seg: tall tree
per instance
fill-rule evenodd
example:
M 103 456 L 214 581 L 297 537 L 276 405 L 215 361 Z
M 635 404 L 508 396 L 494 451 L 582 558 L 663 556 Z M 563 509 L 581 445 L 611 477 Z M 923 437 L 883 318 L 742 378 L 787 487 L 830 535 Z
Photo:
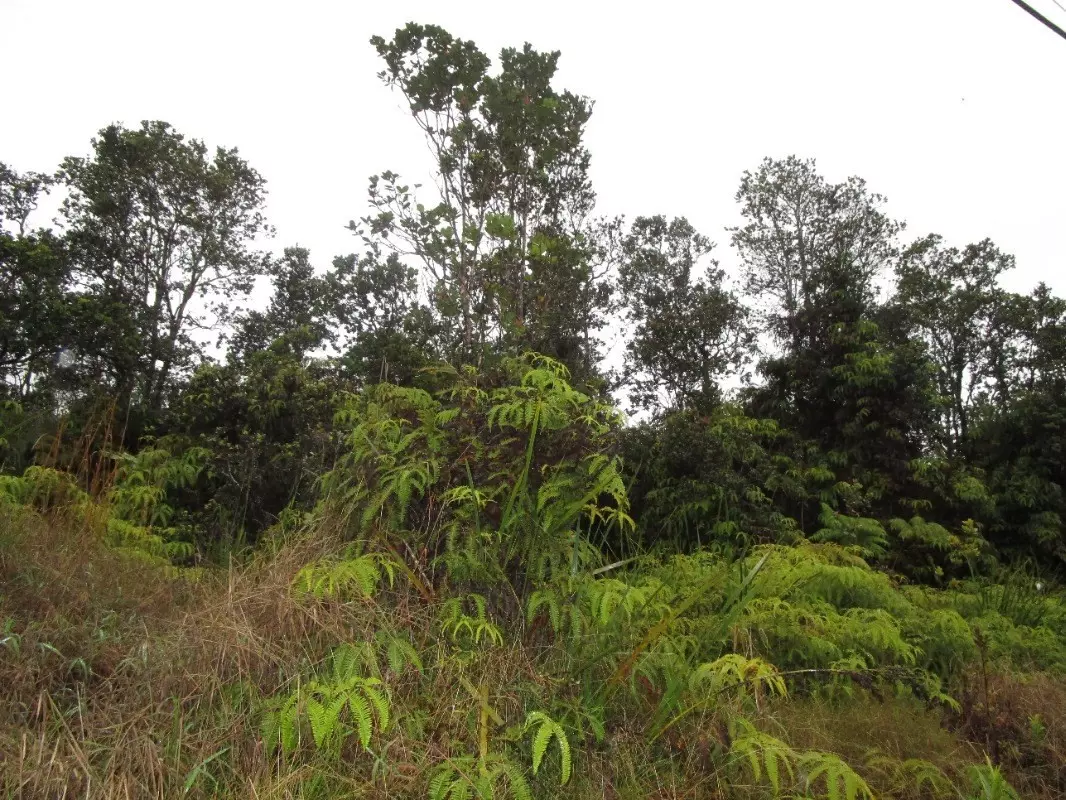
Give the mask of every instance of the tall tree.
M 40 197 L 48 192 L 54 182 L 53 177 L 34 172 L 20 173 L 0 161 L 0 231 L 9 225 L 15 229 L 15 233 L 20 236 L 25 234 L 29 216 L 36 210 Z
M 759 394 L 758 412 L 798 427 L 802 435 L 815 439 L 837 425 L 833 368 L 846 365 L 852 347 L 862 351 L 870 329 L 860 332 L 857 327 L 872 320 L 876 297 L 875 277 L 892 262 L 899 225 L 884 214 L 884 197 L 868 191 L 860 177 L 833 185 L 817 172 L 815 162 L 791 156 L 783 160 L 765 159 L 758 169 L 744 174 L 736 197 L 746 224 L 732 230 L 732 242 L 737 250 L 749 294 L 755 300 L 781 350 L 764 359 L 760 367 L 767 384 Z
M 896 250 L 895 238 L 903 226 L 884 214 L 885 197 L 869 192 L 864 181 L 856 176 L 834 185 L 817 172 L 815 161 L 790 156 L 784 160 L 765 159 L 757 170 L 744 173 L 736 197 L 746 224 L 732 229 L 732 242 L 740 258 L 749 293 L 764 305 L 771 331 L 794 353 L 817 344 L 816 338 L 842 319 L 827 317 L 826 301 L 834 301 L 837 308 L 852 315 L 871 304 L 875 292 L 874 278 L 889 265 Z
M 587 309 L 605 302 L 605 292 L 595 290 L 606 271 L 597 272 L 591 215 L 594 197 L 588 177 L 589 155 L 581 140 L 592 109 L 588 100 L 552 87 L 560 53 L 540 53 L 529 47 L 503 50 L 498 74 L 489 74 L 490 60 L 471 42 L 458 39 L 439 27 L 409 24 L 388 41 L 376 36 L 371 41 L 386 64 L 381 79 L 402 91 L 434 157 L 433 172 L 441 203 L 429 208 L 421 204 L 393 172 L 371 180 L 370 198 L 373 211 L 358 228 L 420 261 L 435 309 L 442 318 L 451 320 L 458 335 L 450 350 L 458 360 L 477 361 L 489 346 L 541 347 L 556 337 L 580 349 L 571 362 L 594 362 L 592 330 L 601 320 Z
M 253 279 L 265 271 L 269 258 L 256 248 L 256 239 L 271 232 L 264 219 L 265 181 L 232 149 L 217 148 L 212 157 L 202 142 L 184 137 L 165 122 L 143 122 L 138 130 L 112 125 L 98 132 L 90 156 L 65 158 L 59 174 L 70 195 L 61 208 L 78 279 L 110 324 L 125 333 L 100 354 L 116 392 L 152 411 L 158 410 L 175 374 L 190 367 L 202 347 L 194 332 L 209 330 L 230 315 L 229 301 L 250 291 Z
M 1015 265 L 1013 257 L 1002 252 L 988 239 L 961 249 L 944 246 L 940 236 L 930 235 L 914 243 L 903 253 L 897 268 L 896 301 L 908 314 L 915 329 L 928 345 L 930 357 L 937 366 L 939 391 L 947 400 L 942 419 L 941 442 L 950 454 L 967 438 L 973 405 L 997 373 L 997 353 L 1003 354 L 1004 339 L 996 334 L 996 321 L 1005 322 L 1002 312 L 1008 297 L 998 286 L 998 277 Z
M 21 174 L 0 162 L 0 378 L 19 400 L 26 400 L 42 379 L 52 376 L 64 344 L 72 331 L 70 285 L 70 266 L 62 241 L 48 230 L 27 231 L 28 217 L 36 207 L 40 195 L 50 187 L 51 179 L 35 173 Z
M 1014 377 L 1014 389 L 1030 391 L 1042 387 L 1052 388 L 1066 383 L 1066 299 L 1053 295 L 1047 284 L 1041 283 L 1026 297 L 1014 296 L 1014 302 L 1008 304 L 1015 316 L 1010 327 L 1015 331 L 1018 340 L 1013 352 L 1014 362 L 1008 374 Z
M 330 285 L 326 277 L 316 276 L 310 258 L 310 251 L 300 247 L 285 248 L 282 258 L 270 264 L 268 269 L 273 285 L 273 293 L 266 311 L 252 310 L 240 316 L 231 343 L 231 353 L 237 358 L 246 360 L 252 353 L 263 350 L 280 339 L 284 339 L 283 347 L 299 360 L 335 335 L 330 318 Z
M 664 404 L 673 409 L 689 408 L 706 411 L 720 400 L 719 380 L 728 372 L 741 369 L 747 359 L 753 333 L 747 323 L 747 313 L 734 294 L 723 287 L 724 274 L 716 262 L 707 258 L 714 246 L 683 217 L 668 222 L 664 216 L 636 218 L 623 243 L 619 271 L 619 294 L 625 307 L 631 335 L 626 354 L 626 371 L 631 377 L 634 401 L 645 409 Z
M 883 312 L 877 301 L 877 280 L 897 259 L 897 235 L 903 226 L 885 214 L 885 197 L 869 191 L 864 181 L 856 176 L 834 185 L 817 172 L 815 161 L 790 157 L 780 161 L 766 159 L 755 172 L 744 173 L 737 196 L 746 223 L 732 231 L 749 291 L 760 305 L 780 349 L 760 362 L 764 384 L 747 393 L 750 408 L 757 416 L 769 416 L 816 445 L 833 465 L 837 481 L 855 482 L 863 494 L 851 498 L 852 508 L 891 514 L 911 482 L 909 462 L 922 453 L 936 400 L 923 350 L 909 342 L 897 319 Z M 799 516 L 816 520 L 818 513 L 806 513 Z
M 441 332 L 428 310 L 418 299 L 417 275 L 414 269 L 404 264 L 396 252 L 385 254 L 374 244 L 362 257 L 351 255 L 336 258 L 326 278 L 332 318 L 348 336 L 340 344 L 342 351 L 341 364 L 348 376 L 362 383 L 385 381 L 409 383 L 419 368 L 440 353 Z

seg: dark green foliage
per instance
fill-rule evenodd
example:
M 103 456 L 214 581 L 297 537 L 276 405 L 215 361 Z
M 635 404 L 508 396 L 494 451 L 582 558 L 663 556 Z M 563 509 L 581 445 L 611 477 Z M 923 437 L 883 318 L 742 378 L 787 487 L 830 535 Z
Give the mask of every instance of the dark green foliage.
M 774 421 L 747 417 L 736 405 L 722 404 L 706 415 L 693 411 L 669 414 L 626 431 L 621 443 L 627 467 L 633 474 L 632 496 L 639 529 L 649 545 L 664 538 L 681 547 L 701 546 L 745 548 L 755 541 L 787 540 L 799 531 L 799 523 L 787 514 L 807 503 L 809 482 L 818 483 L 818 477 L 792 458 L 796 453 L 796 441 Z
M 937 368 L 938 391 L 947 401 L 942 410 L 940 443 L 950 454 L 967 439 L 973 407 L 1003 366 L 994 329 L 1001 316 L 1005 295 L 997 286 L 998 276 L 1015 266 L 1013 257 L 1003 253 L 989 240 L 960 249 L 941 247 L 941 237 L 930 236 L 911 245 L 902 255 L 897 270 L 897 300 L 916 331 L 928 343 L 930 358 Z
M 406 385 L 413 383 L 417 372 L 434 358 L 440 345 L 440 328 L 429 309 L 418 301 L 418 287 L 415 271 L 404 265 L 394 251 L 382 259 L 378 248 L 373 247 L 362 259 L 352 255 L 336 258 L 326 278 L 332 311 L 330 316 L 340 330 L 347 332 L 352 339 L 344 347 L 341 363 L 344 373 L 363 385 L 384 382 Z
M 231 149 L 218 148 L 212 158 L 203 142 L 186 138 L 164 122 L 145 122 L 135 131 L 114 124 L 100 131 L 89 157 L 67 157 L 58 174 L 67 193 L 62 212 L 76 280 L 86 289 L 95 316 L 111 323 L 93 331 L 91 349 L 75 348 L 75 358 L 101 362 L 92 379 L 106 381 L 119 396 L 158 412 L 174 380 L 195 364 L 202 347 L 191 334 L 193 329 L 226 322 L 230 300 L 249 292 L 252 280 L 266 269 L 266 256 L 255 249 L 254 239 L 270 230 L 263 221 L 264 179 Z
M 282 337 L 272 347 L 225 366 L 206 364 L 196 371 L 184 389 L 167 423 L 176 434 L 211 452 L 211 473 L 187 499 L 202 542 L 209 546 L 218 542 L 254 541 L 261 532 L 278 521 L 286 510 L 308 510 L 313 506 L 317 481 L 336 455 L 332 439 L 333 399 L 340 386 L 333 374 L 320 363 L 305 364 L 295 357 Z
M 707 412 L 720 401 L 719 381 L 731 371 L 739 371 L 747 359 L 752 333 L 747 324 L 747 314 L 735 296 L 723 287 L 723 274 L 715 262 L 701 263 L 714 246 L 683 218 L 669 222 L 663 217 L 637 218 L 622 245 L 619 292 L 627 308 L 628 321 L 633 327 L 626 360 L 635 403 L 643 407 L 692 408 Z
M 303 248 L 294 247 L 285 249 L 282 259 L 269 266 L 274 289 L 270 304 L 265 312 L 251 311 L 238 317 L 230 346 L 231 359 L 246 361 L 257 352 L 273 347 L 276 352 L 291 355 L 300 360 L 336 335 L 330 319 L 332 288 L 327 278 L 315 276 L 309 251 Z
M 48 231 L 12 236 L 0 230 L 0 364 L 6 389 L 17 398 L 28 399 L 35 393 L 51 392 L 62 386 L 61 370 L 67 366 L 64 350 L 74 345 L 74 339 L 86 333 L 84 316 L 78 313 L 77 300 L 69 290 L 70 268 L 62 241 Z

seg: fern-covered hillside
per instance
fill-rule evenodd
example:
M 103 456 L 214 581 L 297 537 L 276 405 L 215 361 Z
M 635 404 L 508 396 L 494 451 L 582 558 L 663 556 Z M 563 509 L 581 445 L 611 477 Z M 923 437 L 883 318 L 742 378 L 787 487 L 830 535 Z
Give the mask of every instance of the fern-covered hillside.
M 714 244 L 683 217 L 598 217 L 584 137 L 592 101 L 556 86 L 559 53 L 505 48 L 497 61 L 438 26 L 412 24 L 372 41 L 385 87 L 400 97 L 429 148 L 429 189 L 387 171 L 370 179 L 367 214 L 350 225 L 358 251 L 318 269 L 305 248 L 266 253 L 265 180 L 233 148 L 212 150 L 163 122 L 110 126 L 50 175 L 0 168 L 0 795 L 11 798 L 667 798 L 884 800 L 1053 800 L 1066 794 L 1066 302 L 1045 285 L 1014 293 L 1001 280 L 1015 260 L 989 240 L 958 247 L 933 234 L 909 241 L 883 198 L 856 177 L 833 183 L 809 159 L 771 157 L 739 177 L 739 225 L 727 230 L 739 272 L 729 277 L 710 256 Z M 55 192 L 60 210 L 53 227 L 33 227 L 44 193 Z M 248 302 L 255 284 L 272 287 L 265 307 Z

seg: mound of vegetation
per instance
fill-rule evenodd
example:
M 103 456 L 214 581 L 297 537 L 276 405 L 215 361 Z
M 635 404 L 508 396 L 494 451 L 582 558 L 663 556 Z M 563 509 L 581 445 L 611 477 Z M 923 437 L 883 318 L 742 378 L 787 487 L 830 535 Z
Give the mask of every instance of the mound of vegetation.
M 234 150 L 209 151 L 160 122 L 104 128 L 87 157 L 66 159 L 54 177 L 0 168 L 0 371 L 4 393 L 0 416 L 0 787 L 6 797 L 535 798 L 1057 798 L 1066 795 L 1066 494 L 1066 302 L 1043 285 L 1024 296 L 998 286 L 1014 260 L 987 241 L 957 250 L 933 235 L 903 245 L 902 227 L 858 177 L 831 184 L 807 160 L 769 159 L 743 176 L 737 198 L 745 224 L 730 231 L 744 279 L 736 290 L 709 256 L 714 245 L 682 218 L 597 219 L 583 138 L 592 103 L 553 86 L 559 53 L 504 49 L 498 71 L 474 44 L 414 23 L 372 43 L 429 144 L 437 194 L 423 201 L 393 172 L 371 178 L 369 215 L 351 225 L 365 249 L 316 271 L 306 250 L 262 253 L 264 181 Z M 38 197 L 48 189 L 65 193 L 56 230 L 27 227 Z M 250 311 L 241 303 L 258 277 L 274 284 L 269 307 Z M 611 370 L 602 350 L 622 319 L 625 367 Z

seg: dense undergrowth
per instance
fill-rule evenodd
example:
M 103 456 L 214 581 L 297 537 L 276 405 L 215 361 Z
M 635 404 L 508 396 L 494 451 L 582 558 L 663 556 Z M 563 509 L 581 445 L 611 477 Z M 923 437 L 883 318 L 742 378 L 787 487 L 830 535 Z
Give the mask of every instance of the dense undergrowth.
M 610 406 L 572 388 L 559 364 L 532 356 L 506 363 L 494 377 L 443 368 L 432 373 L 435 392 L 383 384 L 347 398 L 336 417 L 344 444 L 311 513 L 286 513 L 252 551 L 233 552 L 226 567 L 196 563 L 177 526 L 171 499 L 197 478 L 203 454 L 150 448 L 133 457 L 108 455 L 106 480 L 39 466 L 3 479 L 0 530 L 0 785 L 7 797 L 477 797 L 966 798 L 1061 798 L 1066 787 L 1066 605 L 1055 586 L 1039 585 L 1023 566 L 946 580 L 937 589 L 908 581 L 882 560 L 910 531 L 899 525 L 860 536 L 870 523 L 826 509 L 820 533 L 808 539 L 788 523 L 740 548 L 681 552 L 641 547 L 629 510 L 624 472 L 612 445 L 620 420 Z

